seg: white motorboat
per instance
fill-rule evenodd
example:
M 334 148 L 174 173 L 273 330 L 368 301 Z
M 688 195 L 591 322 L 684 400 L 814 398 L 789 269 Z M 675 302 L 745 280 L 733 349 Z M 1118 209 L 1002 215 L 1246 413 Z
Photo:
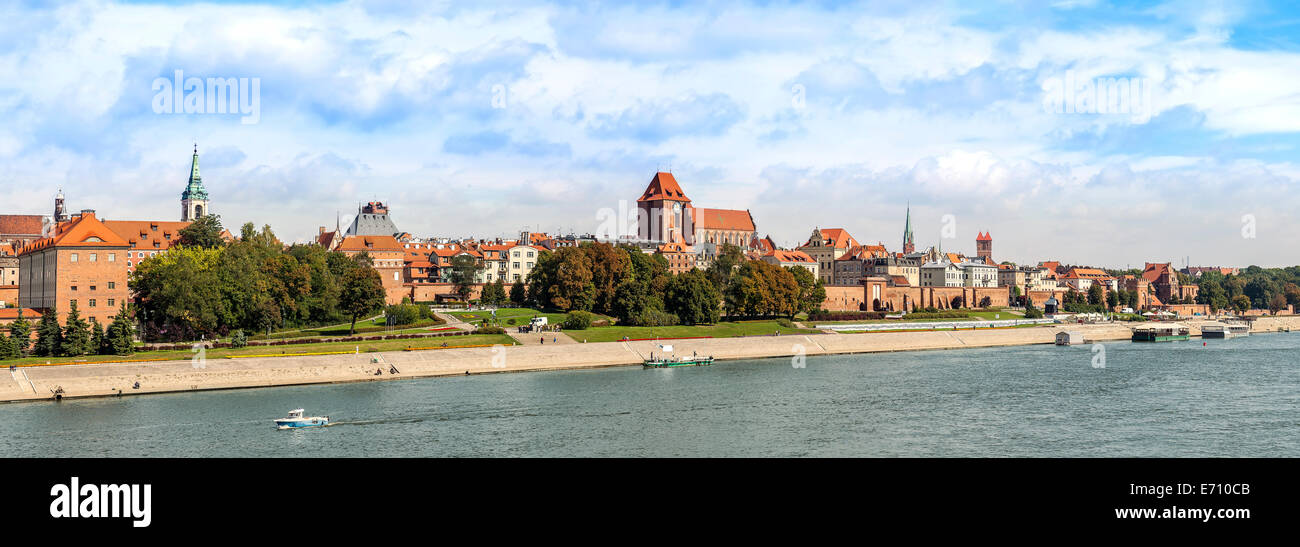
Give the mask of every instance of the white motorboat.
M 329 422 L 329 416 L 317 417 L 304 417 L 304 409 L 295 409 L 290 411 L 287 417 L 274 420 L 278 429 L 288 429 L 326 426 Z

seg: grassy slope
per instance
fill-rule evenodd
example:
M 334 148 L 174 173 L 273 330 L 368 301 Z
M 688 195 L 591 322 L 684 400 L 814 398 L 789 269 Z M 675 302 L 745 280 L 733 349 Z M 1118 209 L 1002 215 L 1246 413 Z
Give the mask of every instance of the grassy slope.
M 714 337 L 716 338 L 755 335 L 770 335 L 777 331 L 783 334 L 815 333 L 820 332 L 814 329 L 783 328 L 774 320 L 757 320 L 732 322 L 724 321 L 714 325 L 653 327 L 597 327 L 579 331 L 575 330 L 565 331 L 568 335 L 578 341 L 601 342 L 621 340 L 625 336 L 632 339 L 661 338 Z

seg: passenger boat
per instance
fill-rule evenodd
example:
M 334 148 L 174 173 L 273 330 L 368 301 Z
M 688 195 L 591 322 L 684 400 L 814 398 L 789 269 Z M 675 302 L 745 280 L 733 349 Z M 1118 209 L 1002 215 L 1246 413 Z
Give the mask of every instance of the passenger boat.
M 688 366 L 698 366 L 711 365 L 714 361 L 714 357 L 710 356 L 698 357 L 661 357 L 652 357 L 643 361 L 643 368 L 666 368 Z
M 1138 327 L 1133 329 L 1132 341 L 1148 341 L 1155 342 L 1189 340 L 1190 336 L 1189 328 L 1183 325 L 1174 323 L 1168 324 L 1157 324 Z
M 329 421 L 329 416 L 319 417 L 304 417 L 304 409 L 295 409 L 290 411 L 287 417 L 274 420 L 278 429 L 289 429 L 311 427 L 319 427 L 328 425 Z
M 1202 338 L 1215 339 L 1222 339 L 1245 336 L 1249 336 L 1251 326 L 1249 324 L 1241 323 L 1228 323 L 1224 324 L 1215 324 L 1202 326 Z
M 715 358 L 711 356 L 699 356 L 694 354 L 689 357 L 684 356 L 680 357 L 668 355 L 661 353 L 658 357 L 652 352 L 649 358 L 643 360 L 643 368 L 667 368 L 687 366 L 696 366 L 711 365 Z M 670 353 L 674 350 L 671 345 L 659 345 L 660 349 L 664 352 Z

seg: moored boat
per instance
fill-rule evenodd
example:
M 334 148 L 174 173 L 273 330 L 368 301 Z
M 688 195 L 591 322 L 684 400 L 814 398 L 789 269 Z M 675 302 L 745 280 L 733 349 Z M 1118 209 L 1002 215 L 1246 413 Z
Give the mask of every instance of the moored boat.
M 1210 339 L 1222 339 L 1245 336 L 1249 336 L 1251 325 L 1244 323 L 1224 323 L 1207 325 L 1202 327 L 1202 337 Z
M 304 417 L 304 409 L 295 409 L 290 411 L 287 417 L 274 420 L 278 429 L 289 429 L 311 427 L 319 427 L 328 425 L 329 421 L 329 416 L 317 417 Z
M 1153 342 L 1170 341 L 1184 341 L 1190 339 L 1190 333 L 1189 328 L 1183 325 L 1175 323 L 1159 324 L 1141 326 L 1133 329 L 1132 341 L 1149 341 Z
M 643 361 L 643 367 L 648 368 L 666 368 L 688 366 L 698 366 L 711 365 L 714 361 L 714 357 L 709 356 L 703 357 L 652 357 Z
M 672 345 L 664 345 L 662 343 L 659 347 L 664 352 L 657 356 L 652 352 L 649 358 L 643 359 L 643 368 L 666 368 L 688 366 L 696 366 L 711 365 L 715 358 L 711 356 L 700 356 L 693 354 L 689 357 L 683 356 L 679 357 L 670 355 L 673 350 Z

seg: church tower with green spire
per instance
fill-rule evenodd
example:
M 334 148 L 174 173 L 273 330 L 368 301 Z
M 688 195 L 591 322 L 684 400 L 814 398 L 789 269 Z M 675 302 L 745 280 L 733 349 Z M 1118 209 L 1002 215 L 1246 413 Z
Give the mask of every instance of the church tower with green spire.
M 907 211 L 905 223 L 905 229 L 903 237 L 903 251 L 905 254 L 914 252 L 915 248 L 912 228 L 910 220 L 910 203 L 907 208 Z
M 210 212 L 208 195 L 203 185 L 199 170 L 199 159 L 197 151 L 197 145 L 195 145 L 190 176 L 186 188 L 182 194 L 182 222 L 191 222 Z

